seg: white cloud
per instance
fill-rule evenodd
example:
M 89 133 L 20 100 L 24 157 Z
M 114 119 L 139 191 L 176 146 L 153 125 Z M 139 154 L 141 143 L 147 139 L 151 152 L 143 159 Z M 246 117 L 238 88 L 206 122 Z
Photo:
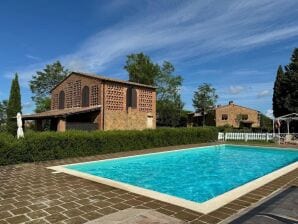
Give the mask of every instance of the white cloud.
M 260 92 L 257 94 L 257 97 L 261 98 L 259 97 L 265 97 L 270 95 L 272 93 L 268 90 L 264 90 Z
M 228 93 L 235 95 L 240 94 L 245 88 L 242 86 L 238 86 L 240 85 L 236 86 L 230 86 L 228 90 Z
M 42 59 L 36 56 L 34 56 L 30 54 L 26 54 L 25 57 L 29 59 L 36 60 L 34 61 L 39 61 Z
M 270 118 L 274 118 L 273 114 L 273 110 L 272 109 L 268 109 L 265 114 L 266 116 Z
M 35 105 L 34 104 L 32 101 L 31 101 L 27 102 L 24 102 L 22 105 L 23 108 L 30 108 Z
M 285 15 L 290 16 L 296 12 L 290 9 L 297 8 L 297 1 L 289 1 L 252 0 L 248 1 L 244 0 L 227 1 L 223 2 L 210 0 L 211 1 L 184 1 L 180 3 L 174 2 L 167 2 L 166 8 L 148 1 L 140 9 L 114 25 L 101 31 L 86 39 L 79 48 L 67 55 L 58 55 L 53 60 L 48 60 L 19 69 L 24 81 L 28 81 L 36 70 L 47 64 L 59 59 L 68 67 L 74 70 L 80 70 L 92 72 L 102 72 L 114 68 L 117 63 L 124 62 L 126 54 L 141 51 L 155 55 L 155 60 L 162 60 L 167 59 L 177 61 L 192 60 L 198 63 L 216 56 L 249 49 L 293 37 L 298 36 L 298 24 L 289 22 L 285 25 L 281 22 Z M 109 6 L 110 11 L 118 11 L 126 4 L 131 4 L 127 1 L 123 4 L 117 0 Z M 231 91 L 237 93 L 237 88 Z

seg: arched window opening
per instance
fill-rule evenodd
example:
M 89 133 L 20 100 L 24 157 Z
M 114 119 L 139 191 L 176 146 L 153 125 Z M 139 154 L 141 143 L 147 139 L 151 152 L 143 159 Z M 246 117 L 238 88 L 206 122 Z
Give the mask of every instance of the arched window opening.
M 130 86 L 130 87 L 127 88 L 127 107 L 137 108 L 137 93 L 136 89 Z
M 130 107 L 131 107 L 132 101 L 131 94 L 132 96 L 132 88 L 130 85 L 127 89 L 127 95 L 126 93 L 127 99 L 127 104 L 126 102 L 127 108 Z
M 88 107 L 89 105 L 89 88 L 88 86 L 84 86 L 82 92 L 82 107 Z
M 137 108 L 137 90 L 134 88 L 132 88 L 131 101 L 131 107 L 133 108 Z
M 64 109 L 65 107 L 65 95 L 64 91 L 60 91 L 59 96 L 59 107 L 58 108 L 60 109 Z

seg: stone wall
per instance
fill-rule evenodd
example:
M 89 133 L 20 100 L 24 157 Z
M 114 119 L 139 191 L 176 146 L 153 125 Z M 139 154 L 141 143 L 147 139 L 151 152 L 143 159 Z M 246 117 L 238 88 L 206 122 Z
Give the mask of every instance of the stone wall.
M 107 111 L 105 112 L 104 121 L 104 130 L 141 130 L 145 129 L 150 128 L 149 124 L 147 124 L 152 118 L 152 128 L 155 129 L 156 127 L 156 118 L 152 113 L 140 112 L 134 109 L 129 108 L 127 112 Z
M 141 130 L 149 128 L 156 128 L 156 92 L 152 89 L 141 87 L 134 86 L 133 88 L 135 88 L 137 93 L 137 107 L 135 108 L 127 107 L 127 93 L 128 85 L 111 83 L 106 83 L 104 88 L 105 90 L 104 98 L 105 98 L 103 110 L 104 110 L 104 130 Z M 149 123 L 152 122 L 152 125 Z
M 240 124 L 237 118 L 237 116 L 241 114 L 243 115 L 247 115 L 247 120 L 243 121 L 246 122 L 252 122 L 252 127 L 260 127 L 259 113 L 258 111 L 247 108 L 233 104 L 228 105 L 220 107 L 215 109 L 216 119 L 216 126 L 220 126 L 229 125 L 238 128 Z M 223 114 L 227 115 L 227 120 L 222 120 L 222 116 Z

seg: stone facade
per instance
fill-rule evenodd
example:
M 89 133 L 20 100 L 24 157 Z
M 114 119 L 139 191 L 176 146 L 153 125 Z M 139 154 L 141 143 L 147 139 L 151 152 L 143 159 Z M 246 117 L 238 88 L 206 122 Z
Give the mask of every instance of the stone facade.
M 105 93 L 104 94 L 105 101 L 104 106 L 104 130 L 131 130 L 135 129 L 140 130 L 148 128 L 156 128 L 156 94 L 155 90 L 141 87 L 134 87 L 136 91 L 136 106 L 135 108 L 127 106 L 127 98 L 128 86 L 123 84 L 117 84 L 107 82 L 104 86 Z M 150 121 L 153 123 L 150 126 Z
M 219 106 L 205 114 L 205 125 L 210 126 L 216 126 L 218 127 L 228 125 L 237 128 L 241 127 L 256 128 L 260 127 L 260 115 L 259 111 L 245 107 L 234 104 L 231 100 L 228 105 L 223 106 Z M 197 126 L 201 126 L 203 122 L 203 117 L 202 113 L 189 113 L 188 116 L 188 127 Z
M 71 108 L 101 106 L 95 120 L 88 113 L 78 116 L 78 120 L 76 121 L 74 115 L 72 115 L 72 120 L 70 121 L 66 117 L 66 122 L 78 122 L 83 119 L 84 122 L 97 123 L 100 130 L 140 130 L 150 128 L 156 128 L 156 92 L 154 87 L 147 86 L 135 83 L 118 80 L 113 80 L 108 78 L 77 73 L 72 73 L 52 90 L 51 107 L 52 110 L 62 110 Z M 63 131 L 69 125 L 65 124 L 61 126 L 60 118 L 58 122 L 57 130 Z
M 215 120 L 216 126 L 220 126 L 229 125 L 238 128 L 242 125 L 243 126 L 249 127 L 253 127 L 255 128 L 260 127 L 260 121 L 259 112 L 255 110 L 248 108 L 236 105 L 233 103 L 231 101 L 228 105 L 224 106 L 220 106 L 215 109 Z

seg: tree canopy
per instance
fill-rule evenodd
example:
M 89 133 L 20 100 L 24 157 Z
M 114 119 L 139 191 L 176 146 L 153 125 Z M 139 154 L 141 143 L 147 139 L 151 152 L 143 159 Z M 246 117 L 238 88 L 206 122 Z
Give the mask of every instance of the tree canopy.
M 6 123 L 7 117 L 7 107 L 8 101 L 6 100 L 2 100 L 4 101 L 0 102 L 0 126 L 1 126 Z
M 18 112 L 21 112 L 22 108 L 21 103 L 21 99 L 20 88 L 18 78 L 18 74 L 15 74 L 15 78 L 12 81 L 9 99 L 7 107 L 7 131 L 12 134 L 15 135 L 17 130 L 17 125 L 16 118 L 15 118 Z
M 198 86 L 197 91 L 194 92 L 194 95 L 192 100 L 193 102 L 193 106 L 196 110 L 197 112 L 201 112 L 203 115 L 203 125 L 205 125 L 205 114 L 209 112 L 210 110 L 214 108 L 215 105 L 218 98 L 218 96 L 216 93 L 216 89 L 211 86 L 213 85 L 206 83 L 201 84 L 203 85 Z
M 282 115 L 285 113 L 284 102 L 284 97 L 283 95 L 286 90 L 285 88 L 286 86 L 284 82 L 285 78 L 285 75 L 281 65 L 279 65 L 277 72 L 276 79 L 274 84 L 273 99 L 273 113 L 275 117 L 277 117 Z
M 288 113 L 297 113 L 298 111 L 298 48 L 296 48 L 293 53 L 291 58 L 291 62 L 286 66 L 285 67 L 285 72 L 287 85 L 287 93 L 285 97 L 285 108 L 287 109 Z
M 272 127 L 273 129 L 272 122 L 273 122 L 272 119 L 261 113 L 260 116 L 260 127 L 262 131 L 271 132 L 272 132 Z
M 290 63 L 286 65 L 284 71 L 281 66 L 278 67 L 276 79 L 274 84 L 273 99 L 273 113 L 275 117 L 278 117 L 286 114 L 293 113 L 298 113 L 298 48 L 295 48 L 292 55 Z
M 161 66 L 158 64 L 153 62 L 150 57 L 141 52 L 137 54 L 132 54 L 127 56 L 126 64 L 124 67 L 127 71 L 129 75 L 129 81 L 150 85 L 153 85 L 157 87 L 157 124 L 160 126 L 177 126 L 181 123 L 180 121 L 182 114 L 182 110 L 184 105 L 181 99 L 180 91 L 182 83 L 182 77 L 174 74 L 175 70 L 174 66 L 168 61 L 164 61 Z
M 127 56 L 126 64 L 124 67 L 125 70 L 127 70 L 129 77 L 129 81 L 134 82 L 140 83 L 148 85 L 154 85 L 156 77 L 158 76 L 159 72 L 159 65 L 152 62 L 152 61 L 149 56 L 148 56 L 143 53 L 139 53 L 135 54 L 131 54 Z
M 183 80 L 181 76 L 173 74 L 175 70 L 174 66 L 169 62 L 168 61 L 164 61 L 157 76 L 155 80 L 155 84 L 157 87 L 157 99 L 160 100 L 164 100 L 166 99 L 175 101 L 174 100 L 178 97 L 180 97 L 180 88 L 182 84 Z
M 157 87 L 157 113 L 158 117 L 157 121 L 159 126 L 179 126 L 182 115 L 184 104 L 181 99 L 181 95 L 180 93 L 182 82 L 183 80 L 181 76 L 173 74 L 175 70 L 174 66 L 169 62 L 165 61 L 160 68 L 160 70 L 157 77 L 156 76 L 155 84 Z
M 36 106 L 35 112 L 42 112 L 50 109 L 51 103 L 50 95 L 50 91 L 61 81 L 69 74 L 69 71 L 63 67 L 61 63 L 57 61 L 52 64 L 46 65 L 46 67 L 41 71 L 37 71 L 35 76 L 34 74 L 30 83 L 30 87 L 33 94 L 32 100 L 35 102 Z

